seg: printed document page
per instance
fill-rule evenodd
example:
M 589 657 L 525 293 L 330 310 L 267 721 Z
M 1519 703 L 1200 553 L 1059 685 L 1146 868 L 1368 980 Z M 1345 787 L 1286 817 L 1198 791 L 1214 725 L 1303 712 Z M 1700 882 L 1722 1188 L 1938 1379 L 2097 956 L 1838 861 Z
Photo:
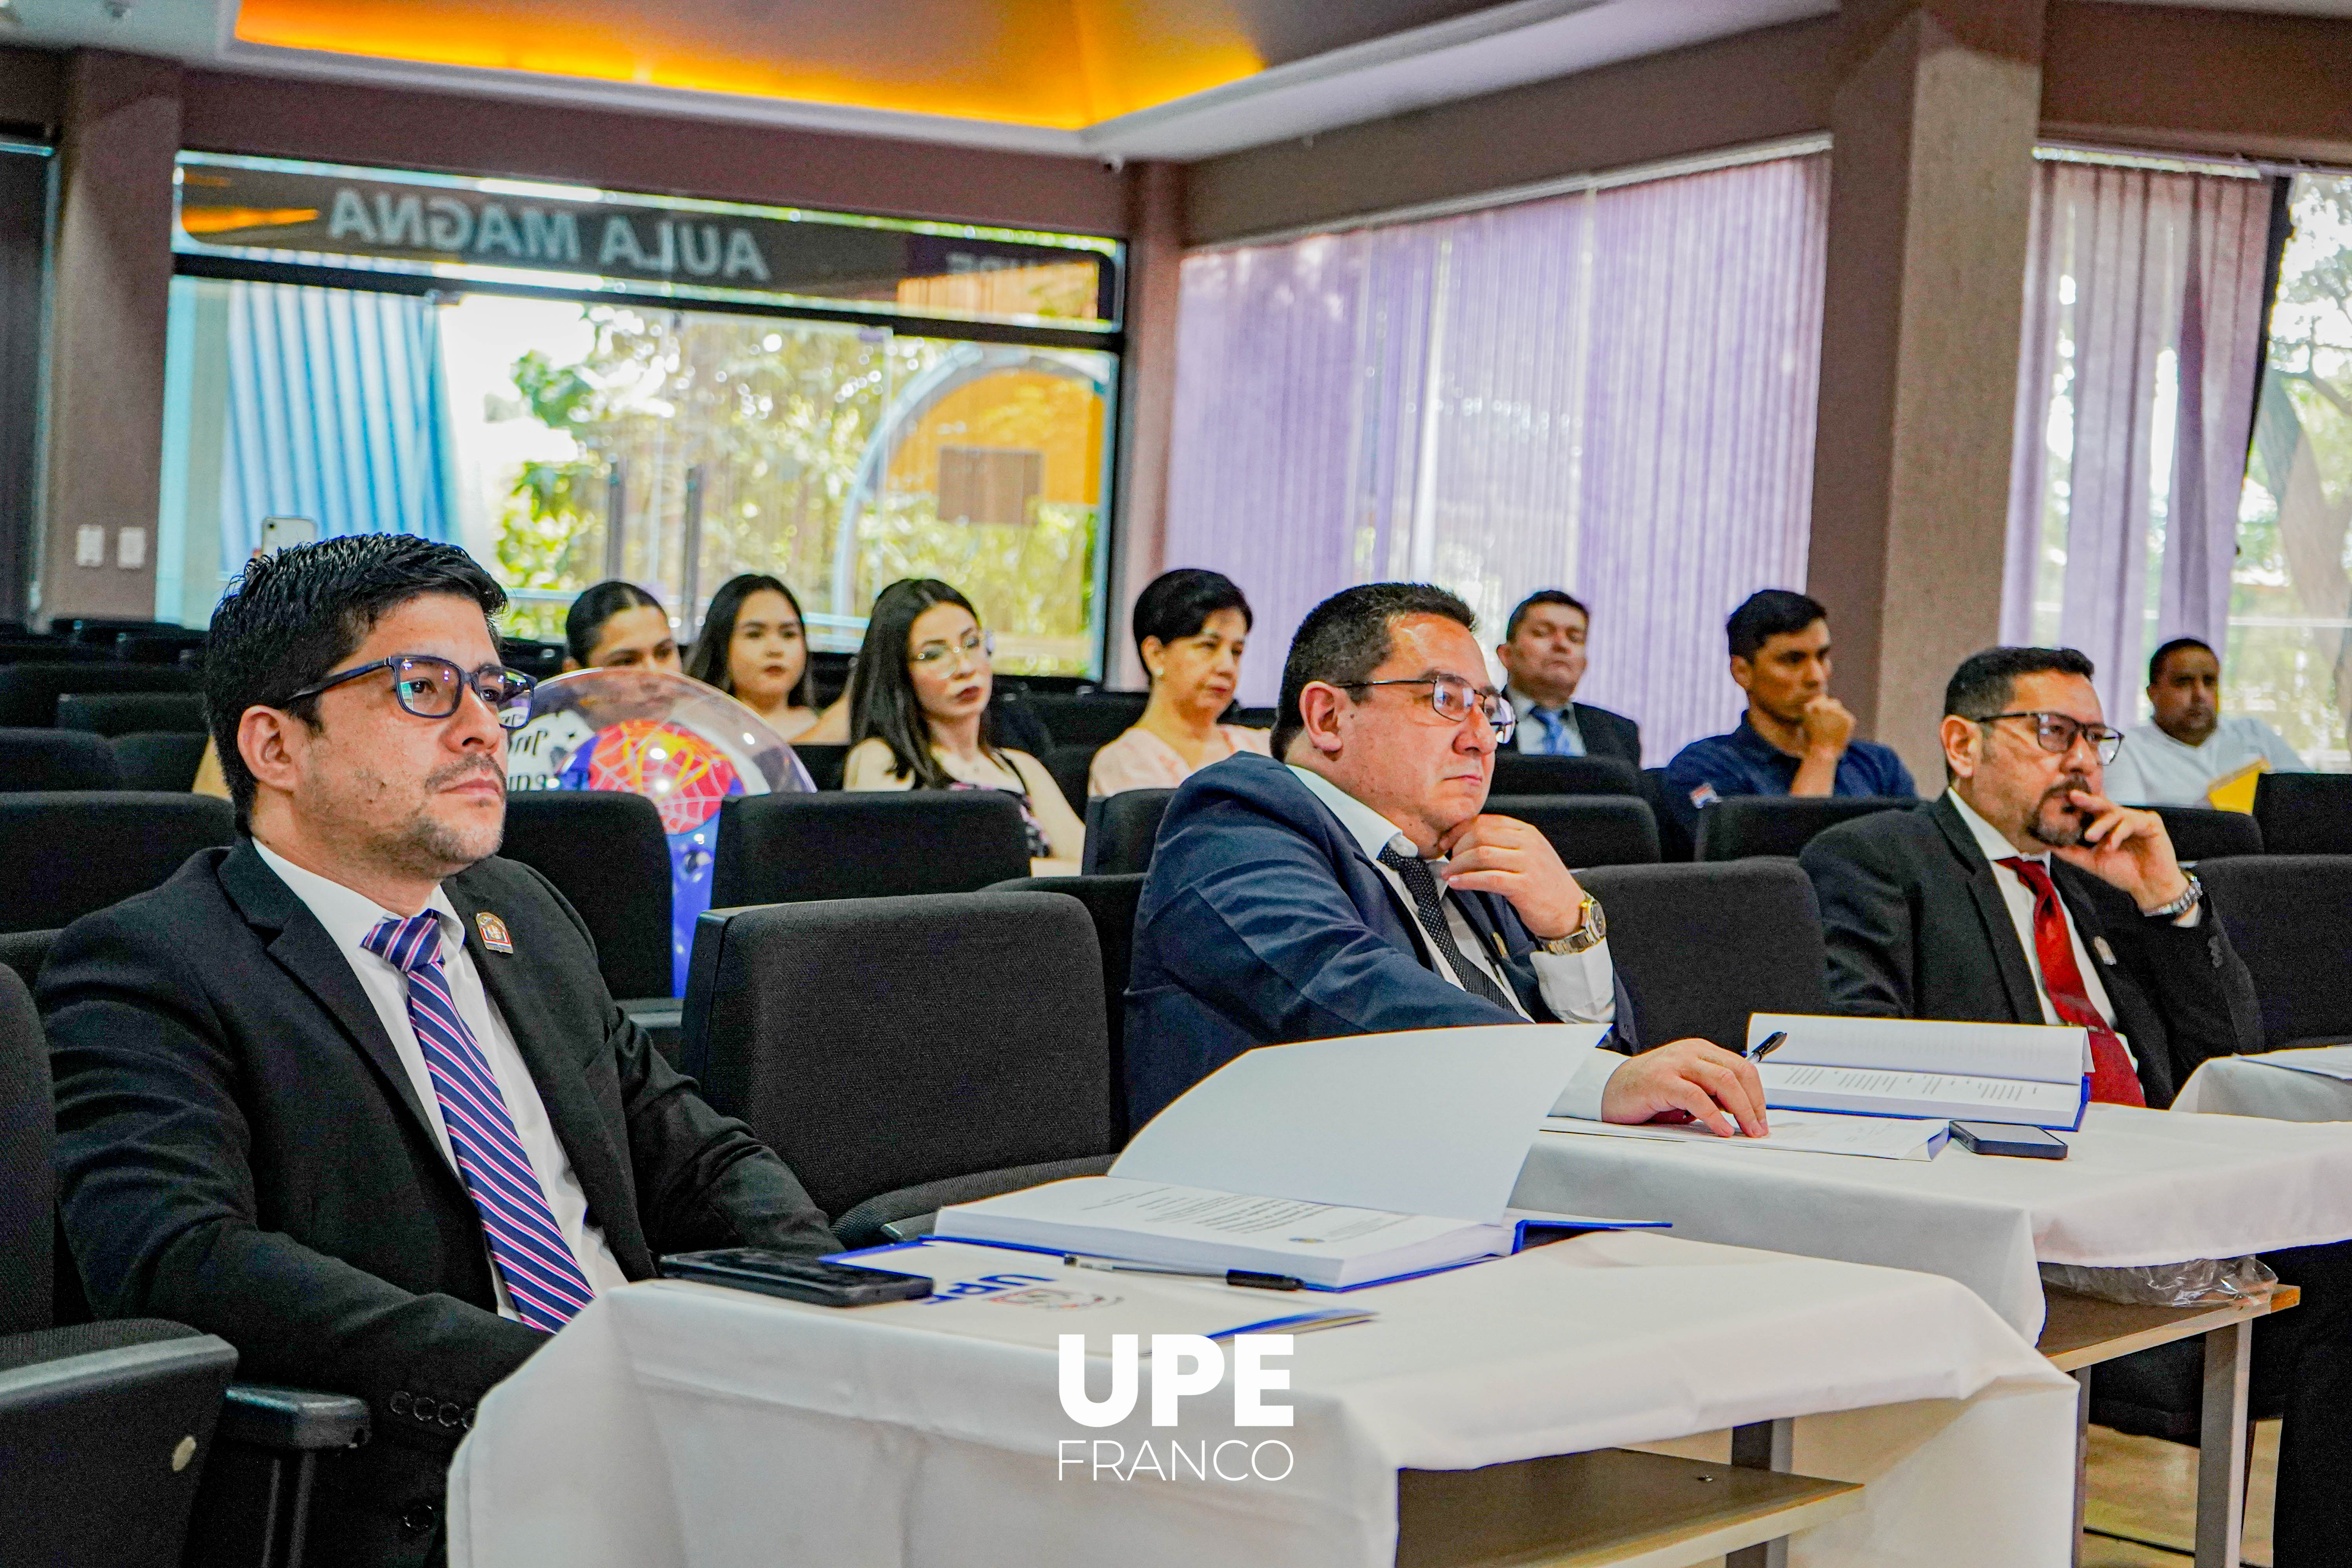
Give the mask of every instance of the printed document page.
M 1785 1064 L 1775 1055 L 1758 1067 L 1769 1109 L 1850 1112 L 1878 1116 L 1978 1120 L 2071 1129 L 2078 1123 L 2083 1100 L 2080 1079 L 2060 1083 L 1959 1075 Z
M 1949 1133 L 1948 1121 L 1774 1111 L 1769 1118 L 1770 1131 L 1766 1137 L 1722 1136 L 1692 1126 L 1646 1123 L 1624 1125 L 1567 1118 L 1551 1118 L 1544 1124 L 1546 1132 L 1661 1142 L 1728 1150 L 1772 1150 L 1905 1160 L 1932 1160 Z

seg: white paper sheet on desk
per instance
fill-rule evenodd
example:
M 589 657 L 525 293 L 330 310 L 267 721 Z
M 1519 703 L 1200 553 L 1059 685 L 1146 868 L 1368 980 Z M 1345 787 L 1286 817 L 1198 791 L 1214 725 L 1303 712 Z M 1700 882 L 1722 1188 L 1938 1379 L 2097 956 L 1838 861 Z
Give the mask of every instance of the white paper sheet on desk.
M 1486 1224 L 1500 1221 L 1534 1134 L 1576 1068 L 1606 1031 L 1599 1026 L 1527 1025 L 1439 1029 L 1288 1044 L 1249 1051 L 1195 1085 L 1139 1131 L 1109 1172 L 1114 1176 L 1306 1200 L 1356 1208 L 1454 1216 Z
M 1675 1142 L 1701 1147 L 1841 1154 L 1895 1160 L 1923 1161 L 1933 1159 L 1948 1136 L 1948 1123 L 1943 1121 L 1775 1111 L 1769 1115 L 1770 1132 L 1765 1138 L 1726 1137 L 1690 1126 L 1647 1123 L 1622 1125 L 1570 1118 L 1549 1118 L 1542 1130 L 1549 1132 Z
M 2352 1082 L 2352 1045 L 2305 1048 L 2252 1055 L 2236 1059 Z

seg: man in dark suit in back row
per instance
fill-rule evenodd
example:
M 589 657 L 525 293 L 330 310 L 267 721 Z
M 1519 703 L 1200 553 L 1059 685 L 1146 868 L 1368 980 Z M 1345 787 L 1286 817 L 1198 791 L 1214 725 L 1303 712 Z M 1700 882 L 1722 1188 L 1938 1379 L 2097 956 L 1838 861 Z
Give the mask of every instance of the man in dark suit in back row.
M 1637 770 L 1643 765 L 1639 728 L 1633 719 L 1573 700 L 1587 670 L 1591 613 L 1583 603 L 1563 591 L 1546 589 L 1531 595 L 1513 610 L 1495 654 L 1507 674 L 1505 691 L 1518 722 L 1512 743 L 1524 754 L 1615 757 Z
M 658 1253 L 743 1243 L 818 1254 L 837 1245 L 793 1173 L 742 1126 L 712 1111 L 611 999 L 582 919 L 536 871 L 501 858 L 507 726 L 528 714 L 530 681 L 501 668 L 491 622 L 505 595 L 461 550 L 409 536 L 338 538 L 256 559 L 212 621 L 205 678 L 209 721 L 246 837 L 194 857 L 164 886 L 68 927 L 44 968 L 38 995 L 54 1053 L 64 1226 L 89 1298 L 101 1315 L 166 1317 L 216 1334 L 236 1346 L 245 1377 L 354 1394 L 371 1405 L 373 1441 L 320 1468 L 311 1524 L 311 1557 L 335 1565 L 424 1563 L 442 1557 L 446 1467 L 479 1400 L 599 1292 L 650 1275 Z
M 1270 757 L 1241 753 L 1195 772 L 1169 801 L 1139 907 L 1126 1025 L 1129 1110 L 1138 1126 L 1192 1084 L 1251 1047 L 1356 1034 L 1534 1021 L 1612 1024 L 1622 1049 L 1633 1050 L 1632 1015 L 1607 953 L 1605 918 L 1538 831 L 1514 818 L 1482 814 L 1498 747 L 1516 722 L 1510 704 L 1486 682 L 1472 613 L 1454 595 L 1424 584 L 1375 584 L 1348 589 L 1318 605 L 1301 624 L 1286 658 Z M 1627 1059 L 1610 1050 L 1564 1050 L 1560 1112 L 1628 1122 L 1681 1110 L 1723 1133 L 1763 1129 L 1760 1086 L 1749 1063 L 1705 1041 L 1684 1040 Z
M 1948 682 L 1939 733 L 1949 785 L 1932 805 L 1853 819 L 1818 836 L 1801 858 L 1817 889 L 1828 947 L 1827 991 L 1838 1010 L 1864 1016 L 2083 1026 L 2091 1039 L 2094 1100 L 2164 1108 L 2204 1059 L 2263 1049 L 2253 984 L 2192 871 L 2181 868 L 2158 816 L 2117 805 L 2103 793 L 2103 771 L 2124 740 L 2105 723 L 2089 659 L 2074 649 L 1994 647 L 1968 658 Z M 2278 1568 L 2352 1563 L 2352 1246 L 2337 1243 L 2265 1254 L 2281 1278 L 2304 1288 L 2301 1306 L 2255 1324 L 2253 1383 L 2256 1405 L 2284 1400 L 2274 1535 Z M 2130 1375 L 2128 1359 L 2101 1376 Z

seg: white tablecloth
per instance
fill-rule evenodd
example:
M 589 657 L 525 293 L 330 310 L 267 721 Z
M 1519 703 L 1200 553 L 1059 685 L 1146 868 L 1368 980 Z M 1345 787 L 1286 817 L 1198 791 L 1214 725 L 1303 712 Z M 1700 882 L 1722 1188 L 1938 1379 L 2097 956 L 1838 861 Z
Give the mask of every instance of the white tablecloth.
M 1679 1237 L 1938 1273 L 1968 1285 L 2030 1341 L 2039 1334 L 2043 1310 L 2038 1261 L 2114 1268 L 2236 1255 L 2352 1238 L 2352 1126 L 2284 1125 L 2237 1118 L 2093 1105 L 2064 1161 L 1974 1155 L 1952 1143 L 1932 1161 L 1912 1162 L 1543 1132 L 1529 1153 L 1512 1202 L 1519 1206 L 1623 1218 L 1667 1218 Z
M 1967 1292 L 1938 1278 L 1694 1244 L 1652 1234 L 1591 1235 L 1502 1261 L 1307 1303 L 1370 1305 L 1378 1321 L 1296 1340 L 1289 1429 L 1234 1428 L 1228 1395 L 1192 1400 L 1175 1431 L 1146 1426 L 1149 1392 L 1125 1426 L 1089 1431 L 1063 1414 L 1054 1353 L 701 1286 L 647 1283 L 604 1296 L 484 1403 L 450 1476 L 450 1561 L 457 1568 L 622 1568 L 802 1564 L 1193 1567 L 1202 1563 L 1380 1568 L 1394 1556 L 1396 1469 L 1458 1468 L 1685 1437 L 1756 1420 L 1797 1415 L 1796 1468 L 1867 1483 L 1863 1511 L 1795 1538 L 1791 1562 L 1815 1568 L 1997 1563 L 2011 1568 L 2064 1564 L 2069 1555 L 2074 1389 Z M 1056 1479 L 1061 1441 L 1171 1439 L 1281 1438 L 1297 1467 L 1279 1482 Z
M 2262 1057 L 2213 1058 L 2197 1068 L 2176 1100 L 2176 1109 L 2212 1114 L 2309 1122 L 2352 1121 L 2352 1082 L 2267 1065 Z

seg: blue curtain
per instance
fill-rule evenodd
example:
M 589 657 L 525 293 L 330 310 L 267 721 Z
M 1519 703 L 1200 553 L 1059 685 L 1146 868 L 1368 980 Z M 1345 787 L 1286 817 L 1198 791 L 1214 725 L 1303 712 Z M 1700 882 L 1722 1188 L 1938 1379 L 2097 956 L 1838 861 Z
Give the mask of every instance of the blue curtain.
M 227 341 L 227 400 L 221 501 L 221 570 L 235 574 L 260 542 L 264 517 L 298 516 L 314 521 L 320 537 L 365 532 L 402 532 L 456 542 L 455 455 L 433 303 L 418 297 L 278 284 L 232 283 Z

